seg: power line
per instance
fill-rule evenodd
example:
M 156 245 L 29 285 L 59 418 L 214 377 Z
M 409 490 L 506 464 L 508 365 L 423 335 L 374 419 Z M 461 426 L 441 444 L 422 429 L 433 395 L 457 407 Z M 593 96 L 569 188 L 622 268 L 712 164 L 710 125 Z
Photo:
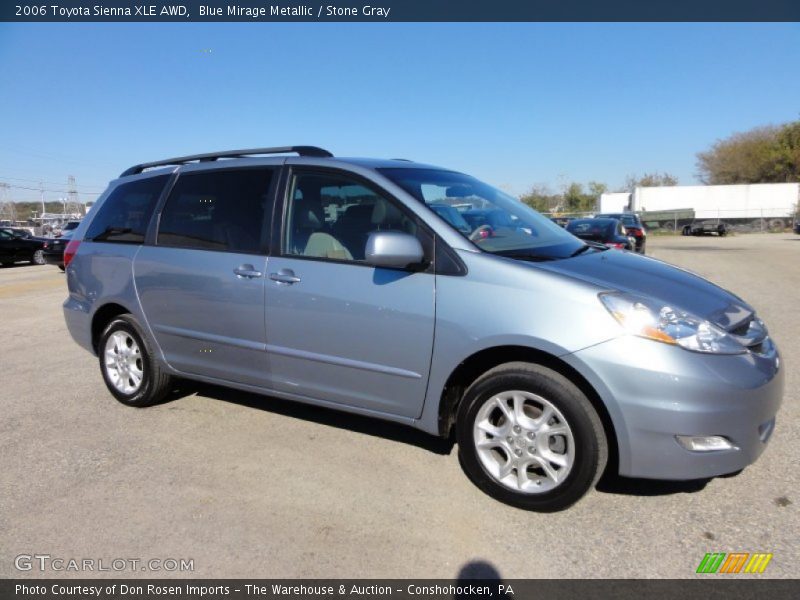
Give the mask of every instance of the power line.
M 41 192 L 49 192 L 69 194 L 72 190 L 64 189 L 56 189 L 37 187 L 31 187 L 15 185 L 7 184 L 9 188 L 21 189 L 26 190 Z M 82 191 L 79 193 L 84 194 L 98 196 L 104 192 L 92 192 Z
M 41 183 L 55 185 L 62 185 L 61 182 L 46 181 L 39 179 L 28 178 L 10 177 L 0 176 L 0 180 L 8 180 L 30 182 L 37 183 Z M 75 186 L 78 188 L 91 187 L 89 188 L 102 187 L 90 184 L 83 184 Z

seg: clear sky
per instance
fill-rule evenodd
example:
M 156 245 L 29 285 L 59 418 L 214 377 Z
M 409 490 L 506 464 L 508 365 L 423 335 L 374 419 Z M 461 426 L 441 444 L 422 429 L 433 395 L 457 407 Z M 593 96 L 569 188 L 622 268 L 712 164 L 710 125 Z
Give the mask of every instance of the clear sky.
M 403 157 L 463 170 L 518 194 L 541 183 L 555 190 L 568 181 L 602 181 L 618 187 L 628 174 L 667 170 L 686 184 L 696 182 L 695 154 L 731 132 L 800 118 L 800 24 L 75 24 L 0 24 L 0 180 L 12 185 L 10 196 L 16 200 L 38 199 L 38 192 L 22 189 L 44 179 L 49 200 L 62 196 L 68 174 L 76 176 L 82 200 L 90 200 L 124 169 L 137 162 L 213 150 L 289 144 L 318 144 L 341 156 Z

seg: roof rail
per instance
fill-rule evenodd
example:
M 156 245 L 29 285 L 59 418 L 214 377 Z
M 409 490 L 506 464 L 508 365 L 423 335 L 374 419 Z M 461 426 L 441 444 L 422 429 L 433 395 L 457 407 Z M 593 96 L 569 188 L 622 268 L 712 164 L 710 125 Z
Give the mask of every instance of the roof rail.
M 168 159 L 135 165 L 124 171 L 120 177 L 138 174 L 149 168 L 160 166 L 177 165 L 193 162 L 206 162 L 215 161 L 220 158 L 235 158 L 256 155 L 271 154 L 296 153 L 301 156 L 322 157 L 333 157 L 332 153 L 319 147 L 311 146 L 288 146 L 284 147 L 276 147 L 234 150 L 193 155 Z

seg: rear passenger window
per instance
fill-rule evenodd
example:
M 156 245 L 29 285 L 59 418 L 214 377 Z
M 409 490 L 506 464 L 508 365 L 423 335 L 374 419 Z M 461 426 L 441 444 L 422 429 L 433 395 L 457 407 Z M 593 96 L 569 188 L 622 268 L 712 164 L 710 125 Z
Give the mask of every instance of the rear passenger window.
M 260 249 L 261 232 L 265 214 L 271 214 L 270 185 L 274 169 L 240 169 L 225 171 L 211 171 L 185 174 L 179 177 L 162 211 L 157 241 L 158 245 L 246 253 L 258 253 Z
M 85 236 L 87 240 L 100 242 L 135 243 L 142 244 L 156 203 L 170 175 L 160 175 L 120 185 L 114 189 L 93 218 Z

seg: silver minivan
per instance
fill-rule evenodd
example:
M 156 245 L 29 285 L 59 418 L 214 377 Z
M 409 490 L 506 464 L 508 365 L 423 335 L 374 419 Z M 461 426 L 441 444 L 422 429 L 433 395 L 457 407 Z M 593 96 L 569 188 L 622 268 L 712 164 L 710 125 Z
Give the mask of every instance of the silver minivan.
M 113 181 L 75 233 L 65 252 L 69 292 L 63 311 L 72 337 L 96 356 L 110 394 L 127 406 L 142 407 L 161 401 L 179 379 L 190 379 L 390 420 L 457 441 L 462 469 L 481 490 L 508 504 L 536 511 L 562 510 L 584 496 L 607 468 L 622 476 L 682 480 L 734 473 L 757 459 L 771 437 L 782 396 L 784 368 L 764 324 L 744 300 L 698 276 L 655 259 L 580 240 L 504 192 L 459 172 L 403 160 L 341 159 L 318 147 L 298 146 L 202 154 L 137 165 Z

